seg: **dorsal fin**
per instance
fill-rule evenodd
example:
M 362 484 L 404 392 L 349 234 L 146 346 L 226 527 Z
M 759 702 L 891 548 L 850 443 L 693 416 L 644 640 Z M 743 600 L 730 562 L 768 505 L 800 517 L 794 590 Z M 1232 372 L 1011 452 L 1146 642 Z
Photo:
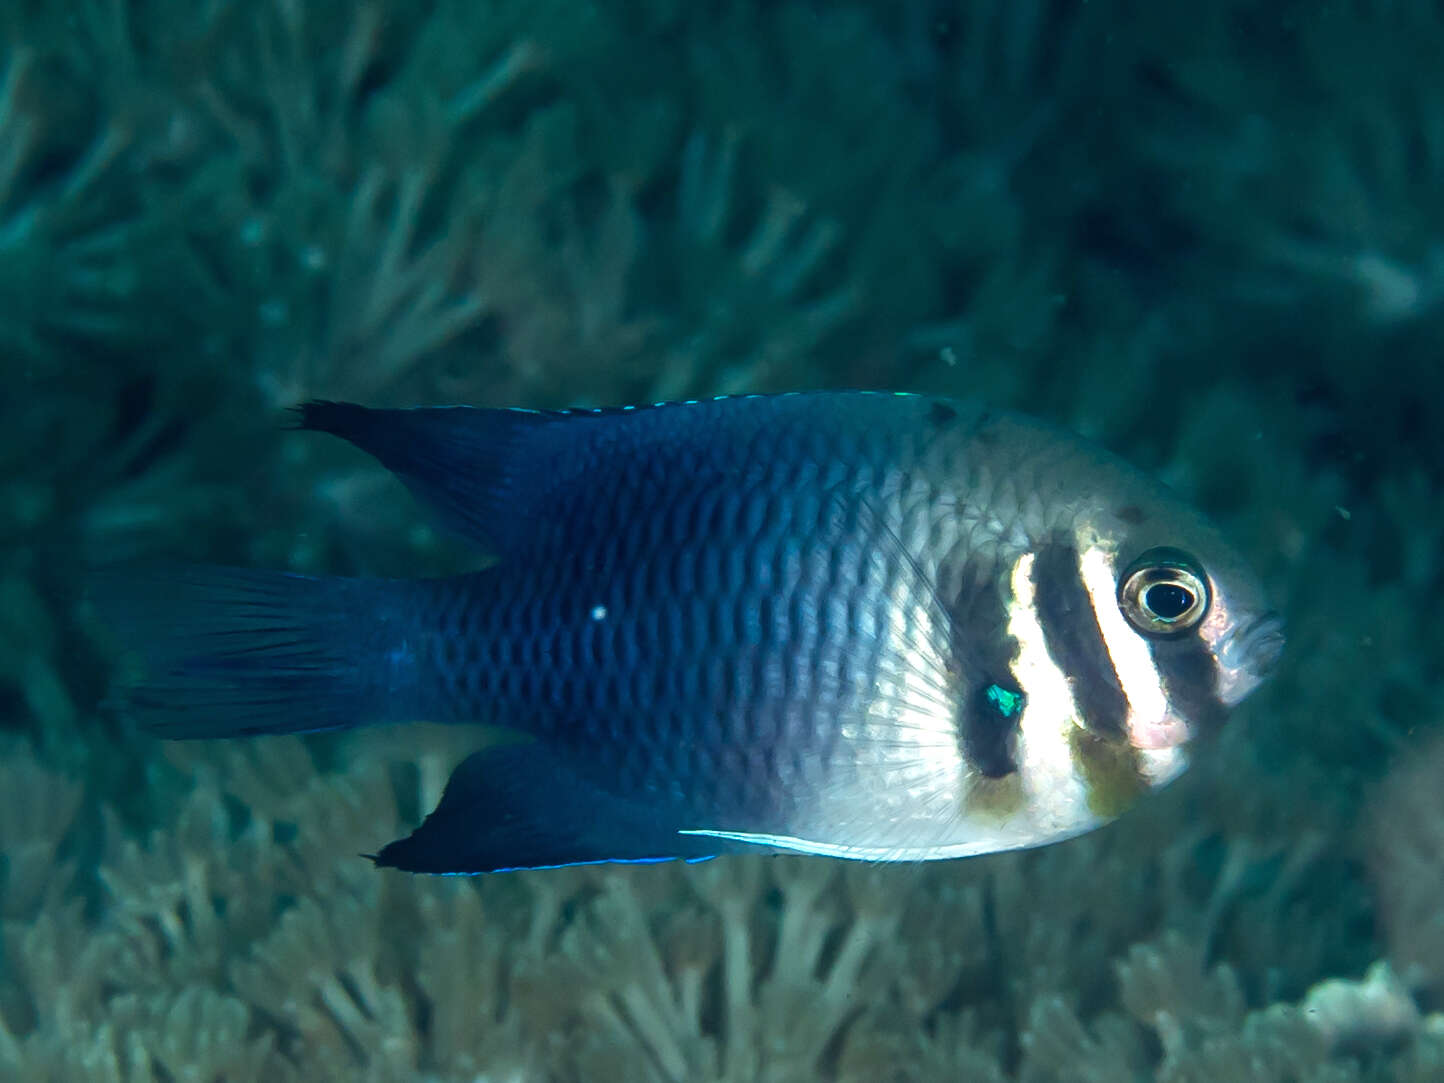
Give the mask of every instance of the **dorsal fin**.
M 575 415 L 571 413 L 461 407 L 434 407 L 403 409 L 373 409 L 349 403 L 314 401 L 298 407 L 300 428 L 338 435 L 368 453 L 396 474 L 418 498 L 432 507 L 446 525 L 502 557 L 526 541 L 525 500 L 532 476 L 542 476 L 564 446 L 549 438 L 547 432 Z
M 864 434 L 872 423 L 857 413 L 856 404 L 868 396 L 903 397 L 881 392 L 796 392 L 777 395 L 740 395 L 646 405 L 555 411 L 453 407 L 374 409 L 347 403 L 315 400 L 298 408 L 300 428 L 337 434 L 373 456 L 394 473 L 449 526 L 502 558 L 524 550 L 534 538 L 540 509 L 552 515 L 565 505 L 569 487 L 594 482 L 597 475 L 684 458 L 689 476 L 700 485 L 709 466 L 715 475 L 732 474 L 739 465 L 726 457 L 757 428 L 779 424 L 795 425 L 803 435 L 837 424 Z M 682 457 L 677 449 L 685 443 L 694 453 Z M 944 407 L 948 418 L 957 415 L 953 407 Z M 920 411 L 928 400 L 915 399 Z

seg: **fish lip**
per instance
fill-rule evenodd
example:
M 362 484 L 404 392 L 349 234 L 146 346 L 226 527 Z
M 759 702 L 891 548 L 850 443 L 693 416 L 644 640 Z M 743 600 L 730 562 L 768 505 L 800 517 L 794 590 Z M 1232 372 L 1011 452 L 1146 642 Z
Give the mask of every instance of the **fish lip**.
M 1286 641 L 1283 618 L 1277 612 L 1269 611 L 1250 622 L 1236 634 L 1236 649 L 1240 652 L 1242 664 L 1251 672 L 1260 677 L 1266 676 L 1276 668 L 1282 654 Z

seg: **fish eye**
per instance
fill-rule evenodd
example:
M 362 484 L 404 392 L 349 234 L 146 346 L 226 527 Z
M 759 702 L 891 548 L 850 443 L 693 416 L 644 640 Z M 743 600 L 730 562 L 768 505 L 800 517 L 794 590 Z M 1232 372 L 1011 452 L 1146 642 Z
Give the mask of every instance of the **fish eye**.
M 1146 635 L 1169 636 L 1183 633 L 1197 626 L 1207 611 L 1210 600 L 1207 578 L 1192 558 L 1178 550 L 1160 548 L 1147 551 L 1126 569 L 1120 580 L 1117 598 L 1122 612 L 1136 630 Z

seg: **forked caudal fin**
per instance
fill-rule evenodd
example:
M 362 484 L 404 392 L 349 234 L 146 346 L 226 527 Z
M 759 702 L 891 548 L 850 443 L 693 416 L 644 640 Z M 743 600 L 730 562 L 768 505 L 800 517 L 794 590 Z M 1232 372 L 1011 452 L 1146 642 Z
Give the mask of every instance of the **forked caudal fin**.
M 360 580 L 205 566 L 111 568 L 92 574 L 90 599 L 122 648 L 138 656 L 143 668 L 137 681 L 128 684 L 119 697 L 123 708 L 155 735 L 171 738 L 210 738 L 323 731 L 410 717 L 418 703 L 417 663 L 404 601 L 420 584 L 383 580 Z

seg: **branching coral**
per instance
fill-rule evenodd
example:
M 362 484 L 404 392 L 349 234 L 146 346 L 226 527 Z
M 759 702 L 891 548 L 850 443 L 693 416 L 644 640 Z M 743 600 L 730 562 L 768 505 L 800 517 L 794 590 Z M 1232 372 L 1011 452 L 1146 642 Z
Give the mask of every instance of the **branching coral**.
M 438 185 L 455 129 L 442 103 L 382 93 L 371 103 L 372 80 L 397 60 L 391 50 L 408 36 L 403 26 L 383 29 L 387 15 L 376 2 L 354 10 L 277 0 L 264 4 L 217 48 L 213 68 L 189 91 L 208 130 L 213 164 L 189 176 L 183 197 L 200 217 L 195 239 L 226 287 L 254 305 L 253 372 L 268 400 L 285 405 L 321 392 L 357 398 L 393 389 L 417 361 L 480 317 L 481 301 L 455 281 L 476 225 L 474 215 Z M 422 231 L 423 212 L 442 223 Z M 331 34 L 339 27 L 345 36 L 333 47 Z
M 1429 4 L 1375 5 L 1350 2 L 1284 29 L 1253 18 L 1243 5 L 1218 4 L 1204 29 L 1189 31 L 1208 44 L 1170 73 L 1197 109 L 1192 125 L 1157 130 L 1149 142 L 1170 168 L 1194 170 L 1205 181 L 1177 194 L 1191 202 L 1189 217 L 1213 234 L 1209 241 L 1235 244 L 1250 257 L 1251 271 L 1242 283 L 1275 300 L 1298 304 L 1328 298 L 1347 300 L 1364 319 L 1389 325 L 1423 318 L 1444 301 L 1444 221 L 1427 195 L 1444 179 L 1444 98 L 1425 57 L 1436 55 L 1444 39 L 1444 18 Z M 1236 64 L 1223 73 L 1200 58 L 1239 50 L 1272 49 L 1271 64 Z
M 1435 734 L 1422 748 L 1408 751 L 1375 793 L 1367 823 L 1365 850 L 1378 890 L 1380 916 L 1389 940 L 1390 955 L 1407 983 L 1426 990 L 1435 1001 L 1444 991 L 1444 842 L 1444 795 L 1438 782 L 1444 765 L 1444 741 Z
M 0 58 L 0 216 L 0 308 L 8 314 L 1 332 L 6 350 L 23 357 L 54 356 L 56 335 L 109 345 L 132 329 L 137 299 L 131 253 L 144 243 L 146 220 L 115 197 L 116 179 L 128 140 L 120 124 L 102 126 L 89 144 L 74 151 L 74 160 L 57 183 L 44 182 L 41 163 L 55 138 L 37 107 L 33 73 L 37 62 L 34 52 L 23 46 L 11 46 Z
M 76 1042 L 76 1033 L 97 1015 L 101 1001 L 101 972 L 110 947 L 91 938 L 82 902 L 74 889 L 75 860 L 65 852 L 72 840 L 82 794 L 80 785 L 40 766 L 28 747 L 11 742 L 5 747 L 0 772 L 0 931 L 0 1073 L 9 1077 L 62 1080 L 84 1076 L 66 1074 L 90 1062 L 91 1044 Z
M 58 910 L 70 888 L 75 861 L 62 853 L 62 844 L 72 828 L 81 800 L 81 785 L 40 767 L 26 747 L 6 747 L 0 766 L 0 793 L 5 796 L 0 808 L 0 851 L 5 866 L 0 888 L 0 920 L 17 920 L 30 917 L 44 910 Z
M 1440 249 L 1444 228 L 1435 192 L 1444 176 L 1444 101 L 1428 59 L 1444 44 L 1444 17 L 1433 4 L 1339 4 L 1324 16 L 1305 5 L 1262 11 L 1249 5 L 1223 1 L 1182 20 L 1156 6 L 1135 5 L 1147 48 L 1139 62 L 1154 84 L 1128 119 L 1138 125 L 1135 170 L 1154 179 L 1160 193 L 1159 214 L 1175 237 L 1159 254 L 1178 289 L 1168 305 L 1205 352 L 1176 346 L 1179 362 L 1239 374 L 1276 412 L 1295 416 L 1294 439 L 1314 466 L 1336 471 L 1355 486 L 1344 506 L 1364 501 L 1372 484 L 1391 469 L 1441 461 L 1438 426 L 1427 422 L 1414 390 L 1433 385 L 1441 308 Z M 1304 417 L 1323 407 L 1332 414 L 1328 431 L 1314 433 Z
M 4 768 L 4 790 L 36 810 L 4 827 L 11 868 L 35 871 L 7 881 L 5 949 L 6 977 L 0 988 L 0 1064 L 21 1078 L 135 1081 L 179 1078 L 685 1080 L 928 1080 L 947 1070 L 983 1080 L 1112 1079 L 1148 1071 L 1181 1083 L 1242 1070 L 1267 1080 L 1285 1064 L 1306 1066 L 1310 1080 L 1365 1078 L 1332 1051 L 1343 987 L 1310 995 L 1303 1010 L 1260 1008 L 1231 970 L 1208 959 L 1236 946 L 1229 916 L 1257 907 L 1245 923 L 1277 938 L 1261 915 L 1287 915 L 1290 886 L 1318 857 L 1306 846 L 1289 862 L 1243 846 L 1200 881 L 1198 837 L 1138 841 L 1178 821 L 1165 804 L 1160 824 L 1133 819 L 1097 837 L 1030 854 L 923 867 L 839 865 L 821 860 L 731 858 L 702 864 L 560 871 L 458 881 L 381 874 L 353 855 L 402 829 L 397 808 L 432 801 L 447 763 L 380 732 L 328 753 L 356 764 L 340 774 L 320 768 L 295 738 L 227 746 L 173 745 L 172 761 L 197 781 L 181 806 L 142 844 L 111 816 L 99 871 L 103 903 L 92 915 L 58 899 L 70 873 L 57 854 L 80 796 L 16 752 Z M 1423 1073 L 1439 1052 L 1421 1033 L 1399 1059 Z M 1178 930 L 1139 942 L 1165 919 Z
M 1372 1077 L 1358 1063 L 1332 1055 L 1341 1047 L 1374 1054 L 1419 1036 L 1388 1078 L 1415 1078 L 1439 1063 L 1444 1047 L 1433 1034 L 1420 1034 L 1418 1011 L 1385 969 L 1376 968 L 1365 983 L 1330 981 L 1316 986 L 1300 1004 L 1279 1003 L 1262 1010 L 1248 1011 L 1234 971 L 1224 965 L 1207 971 L 1199 945 L 1171 932 L 1155 943 L 1135 945 L 1115 966 L 1123 1007 L 1163 1051 L 1151 1077 L 1167 1083 L 1205 1083 L 1222 1079 L 1258 1083 L 1293 1080 L 1303 1083 L 1352 1083 Z M 1119 1016 L 1106 1016 L 1086 1029 L 1059 997 L 1038 1002 L 1023 1040 L 1027 1055 L 1020 1075 L 1023 1080 L 1108 1080 L 1141 1075 L 1151 1058 L 1143 1034 Z

